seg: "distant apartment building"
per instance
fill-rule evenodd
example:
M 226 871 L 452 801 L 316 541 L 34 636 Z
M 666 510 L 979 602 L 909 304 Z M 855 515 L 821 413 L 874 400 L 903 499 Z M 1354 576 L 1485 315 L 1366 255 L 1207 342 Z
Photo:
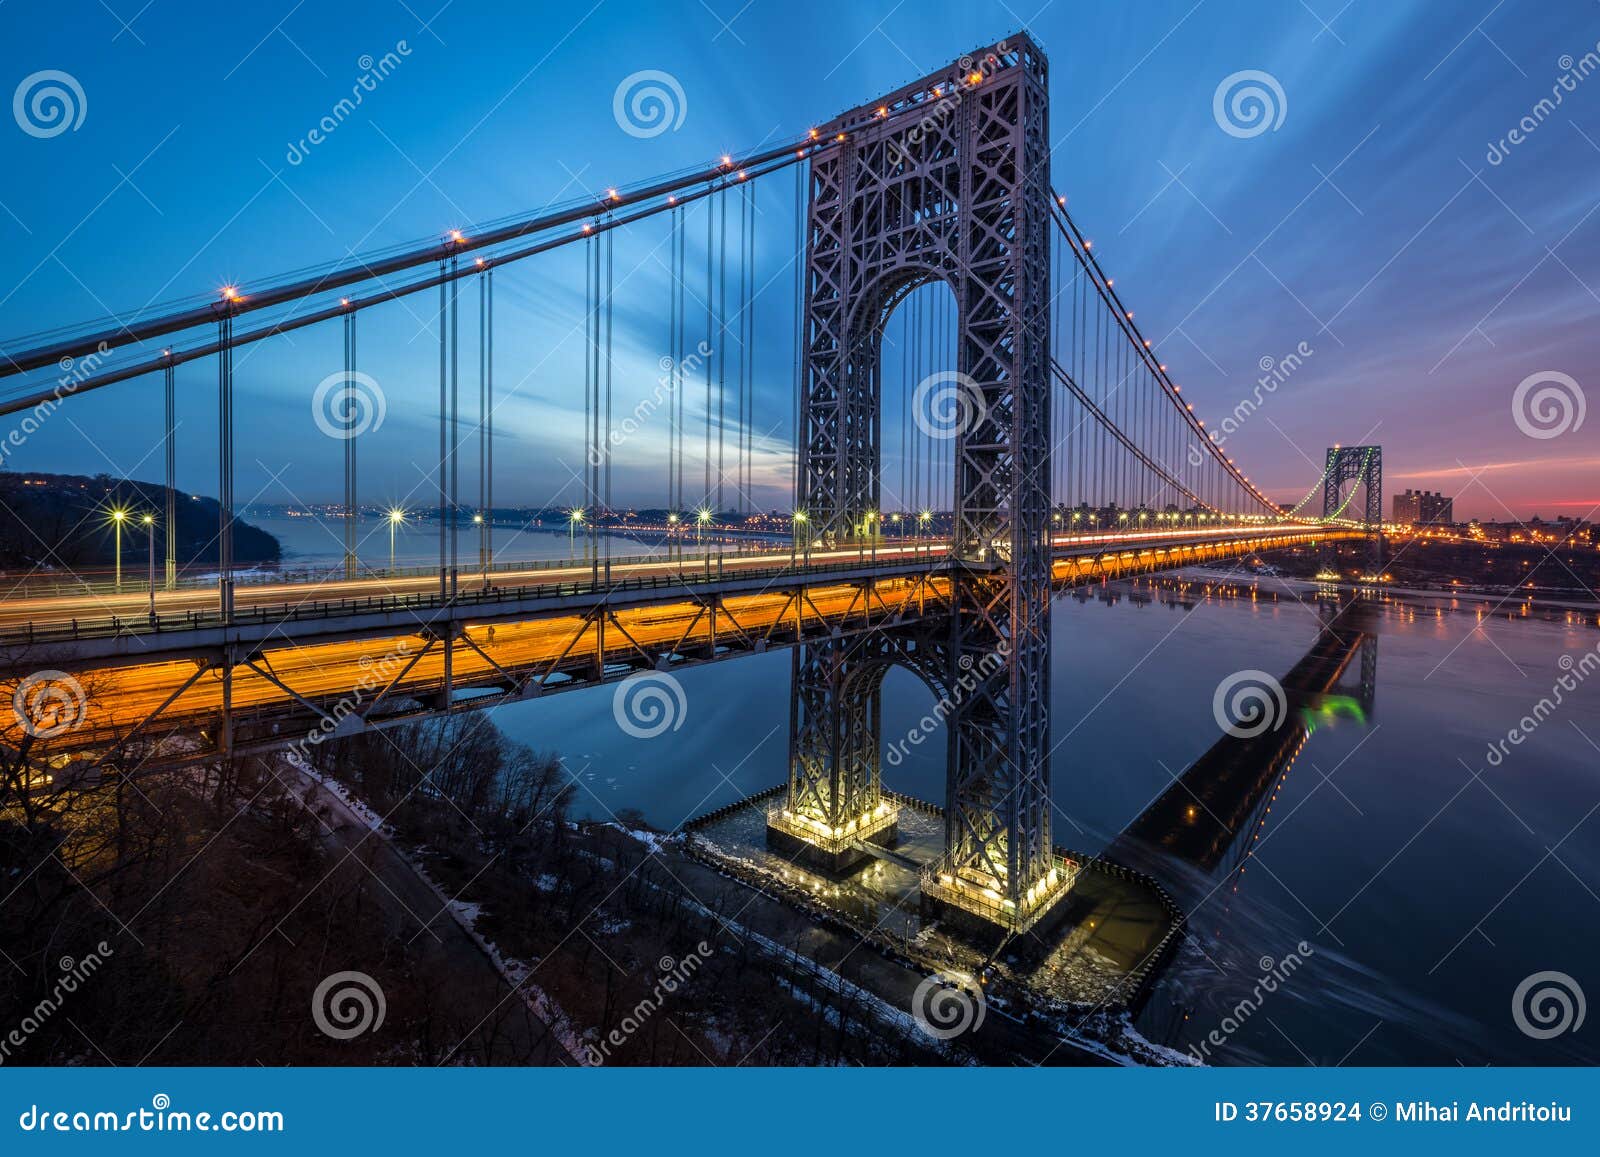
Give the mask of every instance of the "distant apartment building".
M 1393 498 L 1393 521 L 1401 524 L 1420 525 L 1453 524 L 1453 499 L 1438 492 L 1408 489 L 1402 494 L 1396 494 Z

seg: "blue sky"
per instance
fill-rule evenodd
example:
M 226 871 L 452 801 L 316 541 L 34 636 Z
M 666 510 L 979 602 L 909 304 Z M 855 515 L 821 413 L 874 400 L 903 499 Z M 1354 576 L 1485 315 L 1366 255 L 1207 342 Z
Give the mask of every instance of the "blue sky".
M 1374 0 L 1249 3 L 782 3 L 772 0 L 499 4 L 421 0 L 196 7 L 167 0 L 12 0 L 0 7 L 7 93 L 41 69 L 70 73 L 85 95 L 79 127 L 43 139 L 0 117 L 0 342 L 48 329 L 403 244 L 700 163 L 725 152 L 792 135 L 1026 25 L 1051 57 L 1053 180 L 1197 410 L 1219 419 L 1255 388 L 1259 364 L 1306 345 L 1315 352 L 1230 438 L 1230 452 L 1271 495 L 1297 499 L 1315 478 L 1328 443 L 1381 442 L 1390 490 L 1418 485 L 1458 495 L 1458 515 L 1587 515 L 1600 500 L 1600 413 L 1555 438 L 1529 437 L 1514 420 L 1512 394 L 1530 374 L 1563 373 L 1591 396 L 1600 385 L 1600 75 L 1574 80 L 1557 108 L 1533 111 L 1600 41 L 1600 4 L 1521 1 L 1405 4 Z M 497 418 L 497 495 L 504 501 L 571 501 L 581 460 L 582 268 L 558 256 L 497 273 L 497 378 L 509 395 Z M 307 407 L 317 381 L 341 365 L 338 328 L 325 326 L 239 359 L 239 494 L 270 502 L 338 496 L 340 445 L 315 433 Z M 363 443 L 362 496 L 379 501 L 415 493 L 433 455 L 437 352 L 429 298 L 362 321 L 362 366 L 384 385 L 385 424 Z M 764 505 L 783 506 L 792 386 L 791 184 L 760 190 L 756 381 Z M 8 459 L 12 467 L 160 476 L 159 379 L 144 379 L 73 401 Z M 619 399 L 648 394 L 666 339 L 665 230 L 650 228 L 618 241 Z M 215 492 L 214 374 L 199 364 L 182 373 L 179 485 Z M 612 99 L 623 78 L 645 69 L 671 73 L 685 94 L 681 126 L 645 140 L 621 131 Z M 1212 114 L 1218 84 L 1241 69 L 1269 72 L 1283 90 L 1282 124 L 1252 137 L 1229 135 Z M 363 58 L 394 52 L 400 63 L 298 164 L 288 154 L 364 74 Z M 649 501 L 660 490 L 659 444 L 650 431 L 619 455 L 618 501 Z M 463 391 L 475 400 L 476 324 L 464 318 Z M 1489 154 L 1527 116 L 1535 126 L 1491 161 Z

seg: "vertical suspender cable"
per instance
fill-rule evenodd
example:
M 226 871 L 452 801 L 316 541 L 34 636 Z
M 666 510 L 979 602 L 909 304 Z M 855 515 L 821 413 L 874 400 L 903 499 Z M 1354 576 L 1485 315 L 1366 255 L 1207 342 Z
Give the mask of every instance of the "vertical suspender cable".
M 803 162 L 795 166 L 795 276 L 794 281 L 796 321 L 794 335 L 795 382 L 792 421 L 794 444 L 792 513 L 802 511 L 804 502 L 802 468 L 803 448 L 807 433 L 802 427 L 806 413 L 802 398 L 809 384 L 807 369 L 806 271 L 808 259 L 807 206 L 805 193 L 807 164 Z
M 714 326 L 714 303 L 715 295 L 714 272 L 714 198 L 708 196 L 705 201 L 706 209 L 706 355 L 704 368 L 705 400 L 705 427 L 703 460 L 704 470 L 704 489 L 700 510 L 704 511 L 712 503 L 712 458 L 711 454 L 713 355 L 717 336 Z
M 460 506 L 459 488 L 459 282 L 456 277 L 457 258 L 452 257 L 450 287 L 450 342 L 451 346 L 450 419 L 450 509 L 449 514 L 450 536 L 450 594 L 455 594 L 459 569 L 459 535 L 458 518 Z
M 603 499 L 606 516 L 610 519 L 612 511 L 611 469 L 612 443 L 612 391 L 614 284 L 614 250 L 615 230 L 607 230 L 604 240 L 606 254 L 605 277 L 605 380 L 605 418 L 603 447 L 604 489 Z M 606 582 L 610 582 L 611 535 L 606 535 L 603 540 Z
M 487 423 L 488 417 L 487 376 L 487 301 L 488 273 L 479 276 L 479 342 L 478 455 L 479 481 L 477 505 L 478 547 L 478 566 L 481 581 L 487 586 L 488 558 L 486 534 L 490 521 L 487 506 Z
M 440 291 L 438 320 L 439 342 L 439 458 L 437 471 L 438 561 L 441 600 L 448 595 L 447 535 L 446 519 L 447 499 L 448 388 L 448 284 L 445 278 L 448 263 L 440 261 Z
M 164 519 L 165 541 L 165 587 L 170 590 L 176 586 L 176 555 L 177 539 L 175 489 L 176 447 L 175 442 L 176 408 L 175 367 L 169 364 L 164 372 L 165 462 L 165 498 Z
M 717 418 L 717 467 L 714 512 L 718 514 L 724 509 L 723 488 L 725 473 L 725 397 L 727 346 L 727 187 L 725 183 L 716 196 L 720 216 L 719 229 L 717 330 L 718 349 Z
M 356 514 L 354 493 L 356 420 L 355 367 L 353 344 L 354 312 L 346 312 L 343 316 L 344 363 L 342 388 L 343 424 L 343 516 L 344 574 L 346 579 L 353 579 L 355 575 Z
M 678 259 L 679 210 L 675 208 L 669 214 L 669 311 L 668 356 L 670 363 L 668 370 L 668 425 L 669 441 L 667 467 L 667 510 L 669 514 L 677 509 L 675 483 L 679 430 L 677 402 L 681 384 L 682 361 L 678 346 L 678 286 L 681 280 Z
M 494 508 L 493 485 L 493 461 L 494 447 L 493 424 L 494 413 L 493 380 L 494 355 L 493 350 L 493 268 L 485 272 L 486 320 L 485 396 L 486 401 L 484 522 L 483 526 L 486 566 L 493 561 L 493 512 Z
M 584 421 L 585 446 L 583 494 L 581 504 L 586 513 L 591 508 L 593 484 L 593 413 L 595 348 L 596 344 L 594 300 L 594 256 L 595 239 L 591 236 L 585 243 L 582 255 L 585 273 L 584 323 L 585 327 Z M 569 514 L 569 542 L 573 534 L 573 525 L 579 517 L 577 513 Z M 585 551 L 587 556 L 587 526 L 585 532 Z
M 219 322 L 218 376 L 219 400 L 219 589 L 220 614 L 225 622 L 232 621 L 233 601 L 233 474 L 234 468 L 232 396 L 232 315 L 230 309 Z

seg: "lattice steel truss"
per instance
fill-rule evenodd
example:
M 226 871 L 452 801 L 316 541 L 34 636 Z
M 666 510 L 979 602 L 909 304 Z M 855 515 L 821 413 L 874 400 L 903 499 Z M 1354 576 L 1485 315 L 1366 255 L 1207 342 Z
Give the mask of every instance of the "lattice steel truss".
M 946 651 L 946 683 L 982 674 L 950 712 L 944 878 L 994 893 L 1015 912 L 1036 901 L 1053 875 L 1049 793 L 1049 351 L 1050 189 L 1046 60 L 1031 39 L 1020 36 L 985 49 L 882 100 L 847 113 L 822 131 L 834 137 L 876 115 L 881 122 L 850 131 L 840 146 L 814 158 L 810 174 L 804 314 L 800 501 L 813 527 L 836 540 L 867 534 L 880 500 L 880 354 L 884 324 L 900 300 L 923 283 L 943 279 L 955 293 L 959 317 L 956 380 L 964 417 L 956 433 L 953 552 L 962 565 Z M 795 667 L 790 802 L 822 820 L 877 804 L 877 694 L 855 699 L 847 657 L 824 645 L 808 649 Z
M 1368 530 L 1369 564 L 1375 572 L 1382 562 L 1382 452 L 1379 446 L 1337 446 L 1328 448 L 1324 476 L 1323 519 L 1343 517 L 1350 498 L 1345 497 L 1345 483 L 1364 488 L 1364 512 L 1360 520 Z

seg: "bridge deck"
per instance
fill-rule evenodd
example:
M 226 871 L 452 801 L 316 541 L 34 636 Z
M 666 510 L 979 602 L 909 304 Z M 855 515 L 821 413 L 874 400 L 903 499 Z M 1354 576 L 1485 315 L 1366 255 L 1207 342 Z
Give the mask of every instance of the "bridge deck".
M 875 552 L 840 551 L 790 568 L 787 557 L 751 556 L 718 570 L 706 561 L 647 563 L 599 588 L 589 581 L 490 589 L 440 601 L 436 592 L 323 601 L 345 582 L 320 585 L 301 603 L 272 602 L 282 591 L 262 590 L 261 615 L 225 624 L 186 614 L 182 626 L 150 630 L 147 621 L 105 626 L 34 627 L 4 649 L 13 671 L 73 671 L 83 691 L 81 715 L 61 735 L 29 736 L 8 716 L 0 743 L 32 749 L 52 762 L 122 743 L 197 732 L 216 742 L 226 699 L 234 752 L 286 746 L 320 726 L 326 736 L 352 734 L 428 714 L 472 709 L 623 678 L 634 673 L 713 661 L 836 635 L 872 631 L 947 612 L 952 569 L 963 566 L 944 556 L 880 548 Z M 1054 578 L 1063 585 L 1165 569 L 1318 540 L 1330 532 L 1296 527 L 1213 534 L 1205 539 L 1125 536 L 1109 542 L 1074 538 L 1059 545 Z M 216 757 L 209 744 L 187 743 L 184 753 L 165 752 L 162 764 Z M 572 567 L 532 568 L 529 576 L 572 575 Z

